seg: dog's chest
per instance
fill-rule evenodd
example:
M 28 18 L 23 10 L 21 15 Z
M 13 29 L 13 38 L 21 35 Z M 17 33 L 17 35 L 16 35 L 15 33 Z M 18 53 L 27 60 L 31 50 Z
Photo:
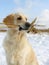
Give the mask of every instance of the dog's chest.
M 30 46 L 29 48 L 28 44 L 25 44 L 28 42 L 24 39 L 22 39 L 22 42 L 17 42 L 16 37 L 18 36 L 14 35 L 9 38 L 7 39 L 6 37 L 7 41 L 6 46 L 6 50 L 8 55 L 7 55 L 9 60 L 10 60 L 11 65 L 12 64 L 16 63 L 17 64 L 18 62 L 21 63 L 22 63 L 22 61 L 24 65 L 25 60 L 25 59 L 27 56 L 30 50 Z M 19 40 L 18 37 L 17 39 Z M 21 62 L 20 60 L 21 58 Z M 20 45 L 20 46 L 19 47 L 19 45 Z M 17 61 L 17 62 L 16 62 L 16 61 Z M 24 61 L 24 62 L 23 62 L 23 61 Z
M 22 33 L 15 33 L 13 34 L 11 36 L 11 34 L 7 36 L 6 37 L 4 43 L 4 47 L 7 53 L 10 54 L 12 51 L 13 53 L 13 50 L 17 49 L 15 50 L 19 49 L 18 50 L 22 48 L 26 42 L 26 40 L 24 38 Z M 25 40 L 25 41 L 24 42 L 24 40 Z
M 8 48 L 9 45 L 10 49 L 12 47 L 18 46 L 22 46 L 20 45 L 24 43 L 24 41 L 23 43 L 24 37 L 25 39 L 24 32 L 19 32 L 11 33 L 10 31 L 9 35 L 8 33 L 5 39 L 5 44 Z M 13 32 L 13 31 L 12 30 L 12 32 Z M 23 37 L 23 40 L 22 39 Z M 21 43 L 21 41 L 22 41 L 22 42 Z
M 12 57 L 10 59 L 12 60 L 10 61 L 12 65 L 13 64 L 18 64 L 16 63 L 20 64 L 18 63 L 23 64 L 25 64 L 26 56 L 27 58 L 28 53 L 30 53 L 30 49 L 28 45 L 25 45 L 23 49 L 19 50 L 21 49 L 17 50 L 19 49 L 16 50 L 16 49 L 12 52 L 10 57 Z
M 8 53 L 12 52 L 12 51 L 17 45 L 16 38 L 16 34 L 12 35 L 8 35 L 5 37 L 4 44 L 5 51 Z

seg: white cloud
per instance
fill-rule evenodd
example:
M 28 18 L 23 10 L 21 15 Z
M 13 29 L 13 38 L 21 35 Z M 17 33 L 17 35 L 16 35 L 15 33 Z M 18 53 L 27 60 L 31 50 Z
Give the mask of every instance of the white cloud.
M 19 0 L 14 0 L 14 3 L 18 5 L 19 5 L 21 1 Z
M 27 9 L 30 9 L 34 6 L 38 4 L 38 2 L 33 0 L 25 0 L 24 2 L 21 0 L 14 0 L 14 2 L 17 6 L 18 8 L 22 8 L 23 7 Z M 22 3 L 23 5 L 23 6 L 21 5 Z M 23 4 L 23 3 L 24 3 L 25 4 Z M 20 6 L 19 7 L 19 5 L 20 5 Z
M 49 10 L 47 9 L 43 11 L 41 15 L 41 20 L 45 21 L 49 21 Z
M 42 24 L 47 26 L 48 28 L 49 26 L 49 10 L 48 9 L 44 9 L 46 10 L 42 11 L 41 16 L 40 14 L 38 24 Z
M 29 9 L 30 9 L 35 5 L 37 4 L 35 1 L 31 0 L 26 0 L 25 3 L 25 7 Z
M 23 0 L 14 0 L 14 2 L 18 7 L 20 4 L 24 3 L 24 7 L 28 8 L 32 7 L 32 0 L 26 0 L 23 2 L 21 1 Z M 22 6 L 21 5 L 21 7 L 22 7 Z

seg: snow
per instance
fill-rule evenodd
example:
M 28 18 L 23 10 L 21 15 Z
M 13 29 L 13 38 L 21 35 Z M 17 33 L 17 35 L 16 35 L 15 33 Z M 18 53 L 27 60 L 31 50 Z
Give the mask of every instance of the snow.
M 30 43 L 34 49 L 35 53 L 36 53 L 39 64 L 40 65 L 49 65 L 49 34 L 27 34 L 27 38 Z M 4 49 L 2 45 L 3 45 L 3 40 L 6 34 L 7 33 L 0 33 L 0 65 L 7 65 L 5 52 Z

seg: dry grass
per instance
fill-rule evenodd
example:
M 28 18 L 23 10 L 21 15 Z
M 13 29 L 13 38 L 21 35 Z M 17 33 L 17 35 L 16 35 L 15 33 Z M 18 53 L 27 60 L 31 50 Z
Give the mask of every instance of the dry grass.
M 28 30 L 28 32 L 31 32 L 35 34 L 37 33 L 41 33 L 45 32 L 49 33 L 49 28 L 47 29 L 36 29 L 38 28 L 34 27 L 34 23 L 35 23 L 37 18 L 35 18 L 32 22 Z M 0 23 L 0 32 L 6 32 L 7 31 L 7 27 L 2 23 Z M 10 24 L 10 26 L 11 26 L 11 25 Z M 6 28 L 6 29 L 5 30 L 5 28 Z

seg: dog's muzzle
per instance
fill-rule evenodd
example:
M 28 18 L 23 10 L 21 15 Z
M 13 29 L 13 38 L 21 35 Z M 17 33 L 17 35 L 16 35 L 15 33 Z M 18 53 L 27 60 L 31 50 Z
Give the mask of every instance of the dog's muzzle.
M 28 30 L 29 26 L 30 28 L 30 23 L 26 22 L 22 27 L 21 25 L 19 29 L 20 31 L 23 30 Z

